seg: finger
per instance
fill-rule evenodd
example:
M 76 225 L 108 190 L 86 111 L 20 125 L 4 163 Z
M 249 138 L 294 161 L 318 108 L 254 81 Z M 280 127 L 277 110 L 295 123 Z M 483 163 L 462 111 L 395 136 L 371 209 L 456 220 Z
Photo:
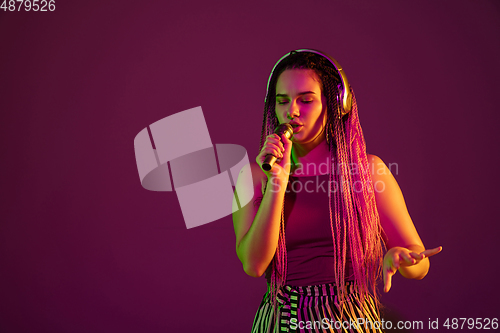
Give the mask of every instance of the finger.
M 270 148 L 271 148 L 275 151 L 274 152 L 278 154 L 279 155 L 274 155 L 278 157 L 283 157 L 283 152 L 284 152 L 279 145 L 271 145 Z
M 265 143 L 279 144 L 281 141 L 281 137 L 276 134 L 275 134 L 268 136 L 265 141 Z
M 441 246 L 433 249 L 426 250 L 420 253 L 428 257 L 432 256 L 436 254 L 437 254 L 442 251 L 442 247 Z
M 392 256 L 392 265 L 395 269 L 395 270 L 399 269 L 400 265 L 400 258 L 399 254 L 395 253 Z
M 285 148 L 291 147 L 292 143 L 292 141 L 283 134 L 281 136 L 281 140 L 283 143 Z
M 284 151 L 284 147 L 282 142 L 272 139 L 274 140 L 268 140 L 264 145 L 264 147 L 275 147 L 279 149 L 280 151 Z
M 389 268 L 384 269 L 384 292 L 386 293 L 391 289 L 392 283 L 392 276 L 394 275 L 394 271 L 393 271 L 390 266 Z
M 278 151 L 282 152 L 281 146 L 280 143 L 274 142 L 269 142 L 264 145 L 264 148 L 272 148 L 277 150 Z
M 419 253 L 411 252 L 409 255 L 413 258 L 418 261 L 423 260 L 425 257 L 425 255 Z
M 281 137 L 276 134 L 271 134 L 273 135 L 269 135 L 266 139 L 267 142 L 272 142 L 274 143 L 279 142 L 281 141 Z
M 402 252 L 401 252 L 400 256 L 404 261 L 405 264 L 410 265 L 414 265 L 416 263 L 416 259 L 414 259 L 410 254 L 412 253 Z
M 437 248 L 426 250 L 421 252 L 421 254 L 426 255 L 424 256 L 428 257 L 432 256 L 442 251 L 442 247 L 437 247 Z
M 268 136 L 266 139 L 266 144 L 271 143 L 269 144 L 274 144 L 280 148 L 283 152 L 285 151 L 285 147 L 281 138 L 281 137 L 276 134 L 275 134 Z
M 281 157 L 283 156 L 282 152 L 277 148 L 279 147 L 269 145 L 269 146 L 264 147 L 262 151 L 263 153 L 263 155 L 272 155 L 276 157 Z

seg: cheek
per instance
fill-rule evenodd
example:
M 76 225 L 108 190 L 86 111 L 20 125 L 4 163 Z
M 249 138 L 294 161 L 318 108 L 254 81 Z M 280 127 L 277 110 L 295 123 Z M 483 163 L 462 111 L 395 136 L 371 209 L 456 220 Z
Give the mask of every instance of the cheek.
M 276 117 L 278 124 L 281 124 L 285 121 L 281 118 L 283 117 L 281 117 L 277 114 L 276 113 Z
M 321 123 L 324 118 L 326 114 L 325 112 L 324 114 L 322 107 L 318 107 L 310 114 L 314 115 L 310 118 L 314 118 L 315 121 L 319 123 Z
M 275 114 L 277 118 L 280 122 L 283 122 L 286 118 L 281 110 L 277 109 L 276 108 Z

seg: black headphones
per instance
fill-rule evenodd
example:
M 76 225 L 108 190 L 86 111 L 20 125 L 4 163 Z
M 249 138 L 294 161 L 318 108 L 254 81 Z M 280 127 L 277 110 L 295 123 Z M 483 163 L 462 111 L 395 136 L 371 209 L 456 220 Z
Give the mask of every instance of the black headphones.
M 290 52 L 281 57 L 278 61 L 274 66 L 269 77 L 267 85 L 266 96 L 266 101 L 267 101 L 269 90 L 270 81 L 275 69 L 282 60 L 289 56 L 293 53 L 305 52 L 314 53 L 319 55 L 329 60 L 338 73 L 341 79 L 342 91 L 341 89 L 342 109 L 342 116 L 343 116 L 351 111 L 352 103 L 352 95 L 350 91 L 350 87 L 346 76 L 341 66 L 335 59 L 328 55 L 319 51 L 311 49 L 299 49 Z

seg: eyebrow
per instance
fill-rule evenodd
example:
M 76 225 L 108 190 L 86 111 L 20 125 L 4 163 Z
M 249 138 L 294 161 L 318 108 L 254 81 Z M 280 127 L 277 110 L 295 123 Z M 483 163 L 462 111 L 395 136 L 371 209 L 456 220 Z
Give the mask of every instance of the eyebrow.
M 298 93 L 298 96 L 301 96 L 307 94 L 315 94 L 315 92 L 311 91 L 304 91 L 306 92 L 302 92 Z M 288 95 L 286 94 L 276 94 L 276 97 L 288 97 Z

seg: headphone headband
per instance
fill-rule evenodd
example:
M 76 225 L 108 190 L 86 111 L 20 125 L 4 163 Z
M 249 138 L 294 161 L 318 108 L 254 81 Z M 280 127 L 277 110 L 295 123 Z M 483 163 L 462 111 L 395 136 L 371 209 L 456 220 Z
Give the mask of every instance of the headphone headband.
M 343 116 L 351 111 L 352 103 L 352 96 L 350 91 L 350 87 L 346 76 L 341 66 L 335 59 L 328 55 L 319 51 L 311 49 L 299 49 L 290 52 L 281 57 L 278 61 L 274 66 L 269 77 L 267 85 L 266 96 L 266 101 L 269 93 L 269 89 L 271 78 L 276 68 L 281 62 L 283 60 L 289 56 L 294 52 L 296 53 L 305 52 L 313 53 L 321 56 L 327 59 L 331 63 L 338 73 L 341 79 L 342 89 L 341 95 L 342 103 L 342 116 Z

